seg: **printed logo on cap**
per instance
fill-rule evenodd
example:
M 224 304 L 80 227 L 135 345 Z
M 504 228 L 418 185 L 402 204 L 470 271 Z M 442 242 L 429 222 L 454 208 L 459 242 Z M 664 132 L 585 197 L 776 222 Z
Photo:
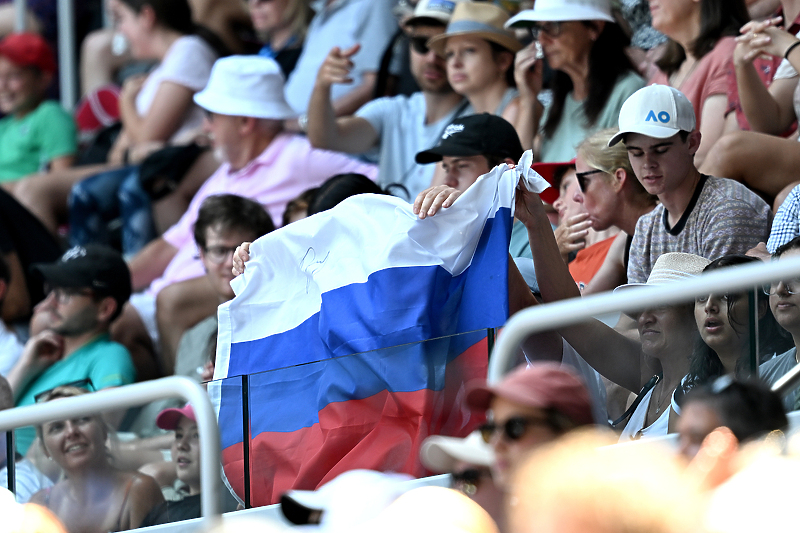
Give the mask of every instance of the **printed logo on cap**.
M 62 262 L 66 262 L 70 260 L 86 256 L 87 252 L 86 249 L 80 246 L 75 246 L 66 251 L 63 255 L 61 259 Z
M 653 121 L 654 122 L 668 123 L 670 121 L 671 117 L 669 113 L 665 111 L 660 111 L 657 115 L 654 110 L 650 110 L 645 120 L 645 122 Z
M 455 7 L 455 2 L 448 0 L 431 0 L 427 6 L 427 9 L 430 10 L 440 11 L 448 14 L 452 13 Z
M 446 139 L 452 135 L 462 132 L 464 129 L 464 124 L 451 124 L 446 127 L 442 135 L 442 139 Z

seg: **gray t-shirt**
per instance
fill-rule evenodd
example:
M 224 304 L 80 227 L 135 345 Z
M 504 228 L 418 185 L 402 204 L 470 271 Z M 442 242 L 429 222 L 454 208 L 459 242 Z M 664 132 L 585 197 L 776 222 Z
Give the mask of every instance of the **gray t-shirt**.
M 379 165 L 379 184 L 384 187 L 391 183 L 400 183 L 408 189 L 411 200 L 430 185 L 436 165 L 432 164 L 419 165 L 415 161 L 415 155 L 419 152 L 435 146 L 444 130 L 456 117 L 466 111 L 466 106 L 459 104 L 445 117 L 433 124 L 425 124 L 426 105 L 424 96 L 420 91 L 408 96 L 383 97 L 369 102 L 357 111 L 356 115 L 368 121 L 378 133 L 380 154 Z
M 796 356 L 797 352 L 796 348 L 791 348 L 790 350 L 771 359 L 759 366 L 759 377 L 766 383 L 771 386 L 790 370 L 796 366 L 797 362 Z M 800 387 L 797 387 L 783 398 L 784 407 L 787 412 L 792 411 L 797 409 L 798 396 L 800 396 Z
M 766 242 L 769 235 L 771 216 L 770 208 L 761 198 L 745 186 L 733 180 L 703 176 L 681 219 L 671 228 L 667 227 L 667 213 L 662 203 L 653 210 L 640 218 L 637 224 L 631 247 L 627 273 L 629 283 L 645 283 L 657 259 L 664 253 L 673 252 L 692 253 L 713 261 L 727 254 L 744 253 L 761 242 Z

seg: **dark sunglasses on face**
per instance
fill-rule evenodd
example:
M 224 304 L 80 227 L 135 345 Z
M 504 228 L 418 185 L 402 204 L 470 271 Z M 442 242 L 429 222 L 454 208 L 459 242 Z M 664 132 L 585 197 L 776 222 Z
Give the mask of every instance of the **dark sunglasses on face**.
M 591 175 L 599 173 L 603 173 L 605 171 L 598 169 L 594 169 L 589 171 L 583 172 L 576 172 L 576 176 L 578 183 L 581 192 L 585 192 L 587 187 L 588 181 L 587 177 Z
M 496 432 L 502 431 L 505 438 L 510 441 L 515 441 L 521 439 L 525 434 L 529 425 L 549 425 L 548 421 L 544 418 L 538 417 L 522 417 L 520 416 L 511 418 L 499 425 L 494 422 L 488 422 L 479 428 L 482 438 L 486 443 L 490 443 Z
M 96 391 L 90 378 L 85 378 L 83 379 L 63 384 L 48 390 L 39 393 L 34 396 L 34 402 L 38 403 L 46 397 L 51 393 L 57 388 L 62 387 L 71 387 L 82 388 L 87 390 L 91 392 Z
M 429 37 L 410 37 L 410 43 L 413 50 L 417 53 L 421 55 L 427 55 L 430 50 L 427 44 Z

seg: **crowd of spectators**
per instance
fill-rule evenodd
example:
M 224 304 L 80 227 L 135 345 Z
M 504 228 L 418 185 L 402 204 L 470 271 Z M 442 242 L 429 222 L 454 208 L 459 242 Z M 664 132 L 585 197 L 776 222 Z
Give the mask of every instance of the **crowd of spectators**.
M 800 256 L 800 146 L 797 142 L 800 56 L 800 0 L 316 0 L 106 0 L 111 27 L 96 29 L 81 42 L 81 102 L 71 111 L 52 101 L 58 72 L 48 0 L 31 3 L 28 31 L 13 34 L 0 14 L 0 408 L 19 407 L 177 374 L 203 383 L 214 379 L 218 306 L 236 297 L 230 282 L 246 268 L 251 241 L 363 193 L 397 195 L 421 221 L 449 208 L 480 177 L 502 163 L 513 167 L 531 149 L 536 169 L 552 186 L 539 195 L 518 187 L 509 246 L 509 314 L 538 305 L 607 291 L 680 282 L 709 272 Z M 418 459 L 431 473 L 450 473 L 454 490 L 429 487 L 412 490 L 403 476 L 353 470 L 314 491 L 289 491 L 280 504 L 288 521 L 331 529 L 453 529 L 479 532 L 736 530 L 723 517 L 745 512 L 714 500 L 730 483 L 760 467 L 789 428 L 786 413 L 800 408 L 800 387 L 780 399 L 768 388 L 798 364 L 800 281 L 791 278 L 751 292 L 704 295 L 684 304 L 625 311 L 615 326 L 596 319 L 537 334 L 520 347 L 520 365 L 497 383 L 465 383 L 464 407 L 487 421 L 468 437 L 430 436 Z M 16 430 L 16 449 L 8 451 L 17 477 L 17 503 L 1 501 L 11 515 L 69 533 L 117 531 L 200 516 L 198 425 L 192 407 L 165 400 L 134 410 L 55 421 Z M 600 449 L 608 444 L 677 434 L 678 454 L 642 447 L 631 453 Z

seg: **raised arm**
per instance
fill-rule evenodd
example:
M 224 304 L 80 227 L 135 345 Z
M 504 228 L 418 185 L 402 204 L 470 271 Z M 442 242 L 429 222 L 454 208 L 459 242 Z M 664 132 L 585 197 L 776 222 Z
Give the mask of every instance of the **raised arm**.
M 640 366 L 641 356 L 640 345 L 615 331 L 598 320 L 593 319 L 576 325 L 560 328 L 559 332 L 570 345 L 590 364 L 604 376 L 629 390 L 638 390 L 642 383 Z M 544 300 L 550 302 L 571 298 L 580 297 L 580 292 L 561 257 L 552 231 L 540 198 L 520 186 L 517 190 L 515 215 L 527 228 L 539 287 Z
M 166 141 L 180 128 L 187 111 L 192 104 L 193 91 L 188 87 L 169 81 L 162 81 L 159 85 L 148 112 L 143 116 L 139 115 L 136 109 L 135 101 L 144 80 L 139 78 L 126 81 L 120 96 L 120 112 L 124 130 L 133 144 L 150 141 Z
M 533 42 L 518 52 L 515 57 L 514 74 L 519 93 L 517 116 L 513 123 L 521 141 L 523 149 L 533 149 L 534 139 L 538 133 L 539 122 L 544 108 L 538 100 L 538 95 L 542 88 L 543 61 L 537 57 L 537 43 Z
M 349 49 L 342 51 L 336 46 L 331 50 L 319 70 L 309 104 L 308 113 L 307 134 L 312 146 L 349 153 L 362 153 L 374 145 L 378 137 L 377 133 L 370 123 L 364 118 L 352 116 L 341 116 L 331 100 L 331 88 L 334 83 L 348 83 L 352 81 L 350 74 L 353 64 L 350 57 L 359 51 L 359 46 L 355 45 Z

